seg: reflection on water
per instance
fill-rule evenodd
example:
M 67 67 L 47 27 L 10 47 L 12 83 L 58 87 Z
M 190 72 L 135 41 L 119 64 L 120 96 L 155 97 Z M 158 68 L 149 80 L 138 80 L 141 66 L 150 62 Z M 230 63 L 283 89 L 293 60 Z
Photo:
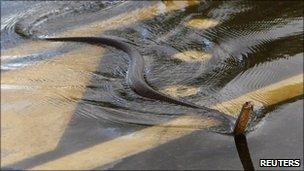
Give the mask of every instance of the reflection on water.
M 166 94 L 184 99 L 202 106 L 212 106 L 274 83 L 303 73 L 303 3 L 294 1 L 271 2 L 231 1 L 191 2 L 181 1 L 173 2 L 91 1 L 76 2 L 72 1 L 49 2 L 45 1 L 13 2 L 1 0 L 1 108 L 6 120 L 1 124 L 9 129 L 14 125 L 29 124 L 31 117 L 42 118 L 45 112 L 51 118 L 43 124 L 56 123 L 63 123 L 51 131 L 63 135 L 63 127 L 69 122 L 72 112 L 75 117 L 97 121 L 101 128 L 104 123 L 121 125 L 132 123 L 155 125 L 186 114 L 194 114 L 200 116 L 200 111 L 159 101 L 144 98 L 132 91 L 125 82 L 125 78 L 129 61 L 126 54 L 114 48 L 103 46 L 94 46 L 82 43 L 41 42 L 32 40 L 27 37 L 86 36 L 112 35 L 124 38 L 145 57 L 145 77 L 151 87 Z M 39 154 L 44 151 L 40 149 L 36 151 L 27 151 L 27 153 Z M 18 133 L 16 137 L 21 141 L 27 138 Z M 210 127 L 214 131 L 221 131 L 220 127 Z M 26 149 L 22 146 L 17 146 L 19 150 Z M 33 126 L 31 130 L 43 128 Z M 10 138 L 7 143 L 14 141 Z M 54 142 L 59 141 L 57 137 Z

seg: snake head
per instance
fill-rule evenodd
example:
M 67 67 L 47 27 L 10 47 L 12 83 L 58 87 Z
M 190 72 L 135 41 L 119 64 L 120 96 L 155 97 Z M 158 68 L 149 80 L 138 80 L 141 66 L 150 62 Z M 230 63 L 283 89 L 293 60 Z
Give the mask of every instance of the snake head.
M 245 134 L 244 133 L 247 127 L 250 116 L 252 114 L 253 108 L 253 102 L 249 101 L 250 102 L 245 102 L 242 107 L 241 111 L 236 121 L 235 126 L 233 132 L 234 136 L 235 135 Z

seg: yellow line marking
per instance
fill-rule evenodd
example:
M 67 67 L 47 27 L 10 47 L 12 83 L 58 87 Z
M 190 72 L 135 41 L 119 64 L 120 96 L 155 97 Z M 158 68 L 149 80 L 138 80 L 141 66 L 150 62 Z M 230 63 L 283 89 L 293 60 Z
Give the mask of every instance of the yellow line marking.
M 17 46 L 13 48 L 10 48 L 6 50 L 1 50 L 1 60 L 13 59 L 26 56 L 27 55 L 29 55 L 37 53 L 41 51 L 47 50 L 53 48 L 60 46 L 63 43 L 61 42 L 50 42 L 40 41 L 36 40 L 38 41 L 31 41 Z
M 163 2 L 159 2 L 150 6 L 149 6 L 124 13 L 121 14 L 106 20 L 101 21 L 97 21 L 87 25 L 66 31 L 55 36 L 58 37 L 63 37 L 84 36 L 95 36 L 100 34 L 105 31 L 112 30 L 134 24 L 139 21 L 150 19 L 160 14 L 174 11 L 186 8 L 186 7 L 195 5 L 199 3 L 199 1 L 165 1 Z M 6 59 L 12 57 L 24 56 L 26 54 L 38 53 L 40 51 L 45 49 L 54 48 L 54 45 L 59 46 L 62 44 L 60 43 L 53 43 L 47 42 L 41 41 L 43 42 L 32 41 L 34 42 L 28 42 L 13 48 L 8 49 L 0 53 L 2 57 Z
M 79 72 L 68 72 L 72 69 L 80 71 L 88 71 L 95 68 L 98 63 L 98 59 L 93 59 L 101 54 L 95 46 L 87 47 L 85 56 L 80 50 L 73 51 L 51 60 L 44 61 L 40 64 L 18 70 L 1 73 L 1 89 L 2 93 L 1 100 L 2 115 L 2 120 L 1 135 L 2 139 L 1 146 L 3 151 L 7 151 L 5 157 L 2 157 L 1 165 L 7 165 L 38 154 L 51 150 L 55 148 L 76 106 L 72 105 L 58 108 L 58 104 L 50 105 L 48 101 L 54 101 L 54 103 L 59 103 L 65 99 L 65 96 L 77 98 L 81 98 L 85 90 L 85 85 L 89 84 L 90 76 L 79 75 Z M 98 21 L 80 28 L 61 33 L 59 36 L 93 36 L 104 31 L 126 26 L 141 20 L 150 19 L 161 13 L 182 9 L 188 6 L 194 5 L 199 2 L 188 1 L 169 2 L 165 1 L 147 7 L 122 14 L 104 21 Z M 40 51 L 60 46 L 62 43 L 58 42 L 32 41 L 10 49 L 1 52 L 1 60 L 12 59 L 39 52 Z M 16 88 L 22 89 L 16 97 Z M 47 88 L 51 86 L 59 86 L 59 89 Z M 72 57 L 77 58 L 78 65 L 73 61 Z M 21 104 L 16 109 L 16 103 Z M 79 86 L 75 89 L 68 87 Z M 23 100 L 27 98 L 27 105 Z M 57 90 L 57 92 L 51 92 L 51 90 Z M 41 101 L 39 106 L 37 100 Z M 35 89 L 34 91 L 30 91 L 30 89 Z M 58 72 L 62 73 L 61 77 Z M 82 89 L 79 84 L 83 85 Z M 39 90 L 34 88 L 39 87 Z
M 79 170 L 92 169 L 97 167 L 131 155 L 147 150 L 165 143 L 190 133 L 197 129 L 190 129 L 171 127 L 168 128 L 166 127 L 153 126 L 133 133 L 128 135 L 122 136 L 113 140 L 100 144 L 91 147 L 77 152 L 71 155 L 66 156 L 36 167 L 32 168 L 32 170 L 59 169 Z M 211 120 L 204 123 L 199 119 L 194 117 L 184 116 L 165 124 L 165 126 L 171 125 L 188 124 L 198 124 L 203 125 L 206 127 L 216 125 L 216 122 Z
M 173 58 L 175 58 L 185 61 L 202 61 L 209 60 L 212 56 L 212 54 L 207 53 L 200 51 L 192 50 L 188 50 L 190 51 L 186 51 L 179 53 L 177 53 L 173 55 Z
M 32 168 L 33 170 L 56 169 L 66 169 L 79 170 L 92 169 L 138 153 L 158 146 L 172 140 L 191 133 L 198 129 L 190 129 L 171 127 L 152 126 L 148 128 L 108 141 L 63 157 L 54 160 Z M 234 112 L 239 110 L 238 105 L 239 103 L 243 104 L 246 100 L 252 100 L 255 102 L 260 102 L 264 105 L 270 105 L 303 94 L 303 73 L 285 80 L 275 83 L 251 93 L 246 94 L 230 101 L 215 105 L 213 108 L 223 111 L 228 111 L 230 115 L 235 115 Z M 166 124 L 177 125 L 181 124 L 185 125 L 190 124 L 197 124 L 198 120 L 202 124 L 201 128 L 215 125 L 217 124 L 214 120 L 209 120 L 204 123 L 201 119 L 194 116 L 190 117 L 186 116 L 171 121 Z M 231 110 L 227 110 L 227 108 L 231 108 Z M 159 138 L 164 137 L 166 138 Z
M 233 116 L 237 116 L 239 113 L 241 109 L 243 104 L 247 101 L 251 101 L 253 102 L 255 106 L 264 106 L 264 107 L 279 103 L 280 102 L 287 100 L 291 98 L 299 96 L 303 94 L 303 74 L 302 74 L 295 76 L 270 85 L 252 92 L 250 92 L 246 94 L 229 101 L 223 102 L 212 107 L 213 108 L 218 110 L 222 112 Z
M 4 107 L 6 113 L 2 115 L 1 126 L 1 143 L 3 150 L 12 151 L 13 155 L 8 154 L 6 157 L 1 157 L 2 162 L 1 165 L 6 165 L 54 149 L 65 128 L 68 121 L 75 108 L 73 105 L 64 111 L 60 111 L 48 108 L 48 105 L 41 106 L 47 114 L 41 114 L 41 110 L 34 110 L 29 112 L 30 107 L 26 110 L 11 108 L 9 102 L 15 101 L 20 102 L 20 106 L 29 104 L 23 104 L 22 100 L 26 98 L 36 104 L 38 98 L 46 100 L 56 98 L 54 101 L 61 101 L 62 97 L 51 97 L 54 92 L 50 93 L 48 97 L 40 97 L 39 94 L 35 95 L 31 92 L 19 98 L 13 96 L 9 91 L 8 87 L 13 86 L 19 82 L 19 80 L 12 81 L 13 75 L 7 75 L 5 84 L 6 89 L 1 89 L 6 95 L 1 96 L 1 108 Z M 162 126 L 181 126 L 181 128 L 171 127 L 166 128 L 157 126 L 147 128 L 141 131 L 106 142 L 77 152 L 49 162 L 35 168 L 44 168 L 55 169 L 56 167 L 66 169 L 69 162 L 74 163 L 74 167 L 86 169 L 91 168 L 112 162 L 121 158 L 129 156 L 154 147 L 193 132 L 197 128 L 185 129 L 184 126 L 197 124 L 200 128 L 216 125 L 216 121 L 212 120 L 196 123 L 202 119 L 187 116 L 179 118 L 168 123 Z M 166 2 L 157 5 L 135 11 L 115 18 L 100 22 L 100 21 L 76 30 L 72 30 L 62 33 L 63 36 L 83 36 L 88 33 L 88 37 L 106 30 L 113 29 L 137 22 L 137 21 L 151 18 L 160 13 L 172 10 L 178 10 L 190 5 L 183 2 Z M 238 104 L 248 99 L 260 102 L 264 105 L 269 105 L 299 95 L 303 94 L 303 75 L 300 75 L 301 78 L 299 82 L 299 77 L 291 78 L 291 83 L 282 81 L 285 88 L 280 87 L 281 85 L 276 83 L 264 91 L 260 91 L 253 95 L 248 92 L 249 99 L 242 96 L 236 99 L 234 103 L 226 102 L 213 107 L 233 115 L 237 114 Z M 4 55 L 17 56 L 36 52 L 50 47 L 50 42 L 46 42 L 44 47 L 43 42 L 27 43 L 27 44 L 5 52 Z M 50 84 L 58 85 L 57 79 L 50 76 L 54 72 L 64 70 L 61 68 L 52 68 L 43 70 L 44 77 L 52 77 L 40 93 L 48 95 L 45 91 Z M 73 82 L 73 78 L 78 81 L 83 82 L 83 86 L 87 84 L 89 79 L 78 80 L 82 77 L 76 74 L 68 79 Z M 37 75 L 38 69 L 33 69 L 26 75 Z M 76 97 L 82 97 L 83 91 L 77 90 Z M 87 63 L 98 64 L 97 60 L 93 60 L 90 58 Z M 36 81 L 34 85 L 42 79 L 33 77 L 32 80 Z M 195 25 L 193 20 L 188 26 Z M 22 73 L 17 78 L 22 80 Z M 264 98 L 268 99 L 265 101 L 260 101 Z M 68 65 L 72 62 L 65 61 Z M 66 94 L 74 94 L 72 91 Z M 288 89 L 292 93 L 286 93 Z M 46 68 L 52 65 L 45 65 Z M 86 50 L 86 52 L 91 52 L 91 50 Z M 14 130 L 14 126 L 19 130 Z M 68 86 L 71 84 L 67 84 L 63 86 Z M 82 167 L 76 164 L 84 165 Z M 20 73 L 25 70 L 21 69 Z M 48 130 L 44 129 L 48 126 Z M 79 65 L 83 66 L 84 63 Z M 48 166 L 54 166 L 53 168 Z M 1 83 L 3 82 L 3 77 Z
M 206 29 L 214 27 L 219 24 L 219 21 L 218 21 L 211 19 L 193 19 L 189 21 L 186 24 L 186 26 L 191 27 L 198 29 Z
M 186 8 L 186 7 L 195 5 L 199 3 L 199 1 L 164 1 L 141 9 L 137 9 L 133 11 L 127 12 L 129 13 L 124 13 L 109 19 L 109 20 L 95 22 L 84 27 L 75 29 L 74 30 L 70 30 L 59 35 L 60 36 L 74 36 L 76 35 L 89 36 L 98 34 L 107 30 L 112 30 L 129 25 L 139 21 L 150 19 L 160 14 L 174 11 Z
M 78 99 L 82 98 L 88 84 L 89 84 L 92 75 L 86 75 L 84 71 L 94 71 L 98 65 L 103 52 L 105 48 L 92 46 L 88 46 L 62 55 L 52 59 L 41 62 L 37 65 L 30 66 L 17 70 L 1 73 L 1 150 L 6 152 L 1 158 L 1 166 L 8 165 L 27 158 L 55 149 L 71 117 L 75 112 L 77 105 L 77 100 L 73 101 L 67 101 L 67 99 Z

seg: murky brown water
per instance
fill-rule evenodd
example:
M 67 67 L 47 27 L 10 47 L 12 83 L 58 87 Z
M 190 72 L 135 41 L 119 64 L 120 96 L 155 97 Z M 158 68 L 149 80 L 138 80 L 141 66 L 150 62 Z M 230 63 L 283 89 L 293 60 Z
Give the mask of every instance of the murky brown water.
M 284 80 L 295 77 L 303 83 L 303 2 L 299 1 L 263 2 L 239 1 L 165 2 L 84 1 L 80 2 L 68 1 L 53 2 L 43 1 L 15 2 L 1 1 L 1 106 L 2 112 L 1 133 L 6 135 L 2 146 L 9 148 L 16 140 L 34 144 L 41 141 L 42 136 L 56 137 L 46 144 L 53 150 L 59 141 L 60 149 L 66 152 L 68 144 L 73 144 L 75 150 L 129 133 L 143 128 L 139 124 L 157 125 L 188 114 L 197 116 L 202 120 L 209 120 L 202 126 L 216 132 L 226 132 L 223 121 L 207 118 L 196 110 L 160 101 L 144 98 L 132 91 L 125 82 L 125 78 L 129 61 L 126 54 L 114 48 L 105 46 L 94 46 L 83 43 L 44 42 L 30 39 L 34 37 L 93 36 L 110 35 L 124 38 L 144 56 L 146 81 L 155 89 L 171 96 L 178 97 L 202 106 L 214 108 L 234 116 L 238 116 L 239 105 L 232 106 L 218 105 Z M 267 114 L 277 108 L 302 99 L 303 90 L 295 96 L 286 93 L 285 97 L 277 96 L 269 97 L 259 91 L 255 94 L 256 106 L 250 129 L 259 128 L 261 119 Z M 24 168 L 35 165 L 35 156 L 46 153 L 46 149 L 29 149 L 25 144 L 15 144 L 15 149 L 4 154 L 4 162 Z M 47 133 L 38 131 L 57 123 Z M 285 99 L 275 104 L 273 98 Z M 177 126 L 184 127 L 198 127 L 191 124 Z M 90 142 L 86 137 L 97 138 Z M 84 135 L 87 130 L 91 136 Z M 30 131 L 32 135 L 23 135 Z M 92 129 L 89 123 L 94 123 Z M 24 152 L 19 156 L 18 151 Z M 288 125 L 283 126 L 289 130 Z M 25 158 L 23 154 L 29 154 Z

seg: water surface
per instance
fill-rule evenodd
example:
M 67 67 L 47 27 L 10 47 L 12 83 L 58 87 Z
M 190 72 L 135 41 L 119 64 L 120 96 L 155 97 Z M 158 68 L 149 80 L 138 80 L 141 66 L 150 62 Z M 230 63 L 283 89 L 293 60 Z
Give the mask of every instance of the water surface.
M 0 157 L 12 168 L 28 168 L 69 153 L 145 128 L 141 125 L 157 125 L 188 114 L 197 116 L 202 120 L 208 119 L 197 110 L 168 103 L 149 99 L 140 96 L 130 89 L 125 80 L 129 59 L 125 53 L 114 48 L 105 46 L 94 46 L 83 43 L 44 42 L 31 39 L 36 37 L 93 36 L 110 35 L 124 38 L 144 56 L 146 80 L 154 89 L 175 97 L 203 106 L 211 107 L 217 104 L 234 99 L 242 95 L 303 73 L 303 1 L 283 1 L 279 2 L 267 1 L 202 1 L 198 3 L 184 1 L 174 2 L 90 1 L 77 2 L 71 1 L 52 2 L 48 1 L 1 1 L 1 97 L 2 121 L 1 134 L 5 141 L 1 142 L 2 147 L 9 147 L 17 141 L 32 144 L 43 144 L 42 136 L 56 137 L 50 142 L 46 142 L 49 149 L 32 149 L 21 143 L 15 145 L 15 149 L 6 148 Z M 255 132 L 264 123 L 263 116 L 278 115 L 276 108 L 282 108 L 292 102 L 298 104 L 291 111 L 296 110 L 302 102 L 302 95 L 273 106 L 257 105 L 249 130 L 253 131 L 253 137 L 259 137 L 262 133 Z M 212 139 L 214 132 L 227 132 L 224 121 L 211 119 L 209 123 L 217 122 L 206 127 L 213 133 L 204 136 Z M 274 129 L 269 135 L 279 138 L 291 136 L 286 132 L 280 134 Z M 282 123 L 283 130 L 300 131 L 300 127 L 292 127 Z M 261 97 L 260 104 L 266 104 L 269 99 Z M 212 157 L 222 156 L 223 160 L 230 157 L 218 153 Z M 46 133 L 39 131 L 56 124 Z M 300 147 L 302 141 L 293 141 L 296 147 Z M 302 119 L 297 115 L 291 115 L 292 119 Z M 280 124 L 270 118 L 271 125 Z M 229 139 L 225 144 L 233 145 L 233 140 Z M 205 146 L 211 148 L 215 140 Z M 234 148 L 232 155 L 238 155 Z M 171 168 L 164 163 L 163 168 Z M 259 142 L 255 141 L 254 144 L 259 147 Z M 202 169 L 210 167 L 199 165 Z M 196 127 L 190 124 L 184 127 Z M 32 136 L 25 133 L 32 132 Z M 239 113 L 230 113 L 235 116 Z M 28 155 L 22 156 L 21 152 Z M 192 141 L 191 135 L 188 141 Z

